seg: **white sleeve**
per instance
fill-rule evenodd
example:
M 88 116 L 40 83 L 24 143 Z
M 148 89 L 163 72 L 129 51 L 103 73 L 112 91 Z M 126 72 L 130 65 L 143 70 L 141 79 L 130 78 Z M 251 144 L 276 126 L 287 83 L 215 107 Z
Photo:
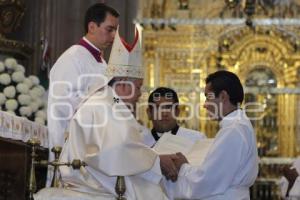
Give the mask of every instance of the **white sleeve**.
M 206 133 L 205 135 L 203 132 L 199 132 L 200 134 L 199 135 L 199 139 L 207 139 Z
M 281 177 L 280 182 L 279 180 L 279 185 L 281 193 L 281 197 L 284 198 L 285 198 L 287 193 L 288 187 L 289 184 L 287 179 L 285 177 Z
M 162 177 L 160 165 L 160 160 L 158 155 L 153 166 L 150 171 L 144 172 L 145 173 L 138 175 L 144 179 L 149 181 L 155 184 L 159 184 L 160 180 L 161 182 Z
M 150 148 L 141 143 L 139 129 L 133 125 L 131 121 L 116 117 L 114 118 L 110 105 L 102 104 L 88 106 L 86 103 L 84 109 L 78 110 L 77 114 L 76 123 L 72 123 L 71 126 L 72 130 L 82 130 L 82 135 L 81 140 L 86 147 L 86 151 L 84 157 L 84 161 L 91 167 L 109 176 L 126 176 L 146 173 L 149 169 L 151 171 L 153 167 L 157 171 L 159 164 L 159 158 L 157 162 L 158 155 Z M 84 124 L 81 126 L 78 124 Z
M 143 139 L 143 143 L 149 147 L 153 147 L 154 146 L 156 142 L 153 136 L 152 135 L 150 130 L 144 126 L 142 126 L 142 128 L 141 135 Z
M 48 116 L 49 144 L 50 148 L 57 145 L 62 146 L 64 142 L 64 134 L 68 126 L 69 121 L 73 114 L 75 109 L 81 100 L 81 90 L 79 90 L 77 82 L 80 74 L 77 68 L 79 64 L 74 62 L 70 57 L 69 59 L 58 60 L 50 74 L 50 79 L 47 114 Z
M 81 70 L 79 70 L 83 67 L 81 62 L 71 57 L 59 60 L 55 64 L 55 68 L 50 74 L 50 89 L 49 96 L 56 102 L 63 103 L 69 103 L 74 109 L 83 97 L 87 89 L 85 84 L 86 83 L 80 80 Z
M 202 166 L 200 167 L 194 167 L 188 164 L 185 164 L 181 167 L 178 179 L 176 183 L 168 182 L 167 186 L 169 195 L 177 198 L 200 199 L 208 196 L 220 194 L 224 193 L 229 187 L 236 174 L 237 170 L 242 166 L 239 166 L 240 161 L 243 156 L 243 146 L 245 145 L 240 135 L 238 134 L 231 134 L 231 132 L 224 132 L 222 138 L 216 139 Z
M 78 81 L 80 74 L 79 70 L 81 63 L 73 58 L 74 57 L 68 56 L 70 57 L 63 57 L 57 60 L 50 72 L 50 80 L 48 100 L 47 117 L 48 122 L 49 138 L 49 144 L 50 148 L 53 146 L 62 146 L 64 143 L 64 134 L 68 126 L 75 109 L 81 100 L 82 96 L 81 94 L 82 92 L 78 85 Z

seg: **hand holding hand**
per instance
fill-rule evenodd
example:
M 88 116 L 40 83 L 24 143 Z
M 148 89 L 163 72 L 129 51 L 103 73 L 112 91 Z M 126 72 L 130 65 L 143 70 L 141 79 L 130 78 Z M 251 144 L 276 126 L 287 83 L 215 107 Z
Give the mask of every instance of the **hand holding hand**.
M 178 171 L 179 171 L 182 165 L 182 164 L 187 163 L 188 163 L 188 161 L 186 157 L 180 152 L 178 152 L 177 154 L 176 152 L 176 157 L 174 157 L 174 160 L 173 160 Z
M 176 166 L 173 160 L 176 159 L 177 156 L 174 154 L 170 154 L 168 155 L 160 155 L 160 162 L 161 170 L 163 174 L 167 179 L 167 180 L 171 179 L 174 183 L 177 180 L 178 172 L 179 171 Z

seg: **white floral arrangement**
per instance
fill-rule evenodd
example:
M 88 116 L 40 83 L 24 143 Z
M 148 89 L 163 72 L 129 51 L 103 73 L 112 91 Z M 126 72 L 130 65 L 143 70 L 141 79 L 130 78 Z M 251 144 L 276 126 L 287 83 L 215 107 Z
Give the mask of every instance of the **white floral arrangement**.
M 16 59 L 10 57 L 2 61 L 0 59 L 0 109 L 15 115 L 25 117 L 31 120 L 46 126 L 47 117 L 46 110 L 46 102 L 42 100 L 45 93 L 45 89 L 40 84 L 39 78 L 33 75 L 26 77 L 25 72 L 25 67 L 18 63 Z

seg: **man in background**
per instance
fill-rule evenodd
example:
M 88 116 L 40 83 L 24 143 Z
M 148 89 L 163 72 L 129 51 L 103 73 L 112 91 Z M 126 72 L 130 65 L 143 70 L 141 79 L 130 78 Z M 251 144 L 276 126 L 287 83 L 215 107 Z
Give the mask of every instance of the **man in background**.
M 177 118 L 180 113 L 178 95 L 173 89 L 164 87 L 160 87 L 156 89 L 149 95 L 147 113 L 149 120 L 151 120 L 153 127 L 150 132 L 146 127 L 143 132 L 144 136 L 144 143 L 151 147 L 155 144 L 164 133 L 170 133 L 174 135 L 180 136 L 188 139 L 194 141 L 200 140 L 206 138 L 205 134 L 191 129 L 184 128 L 179 126 L 177 122 Z

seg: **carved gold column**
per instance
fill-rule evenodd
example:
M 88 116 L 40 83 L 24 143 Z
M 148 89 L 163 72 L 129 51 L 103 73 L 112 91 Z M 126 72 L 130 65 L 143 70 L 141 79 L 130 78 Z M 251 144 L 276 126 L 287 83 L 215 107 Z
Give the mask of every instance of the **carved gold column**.
M 295 129 L 296 135 L 296 147 L 297 155 L 299 155 L 300 153 L 300 119 L 299 121 L 300 117 L 300 95 L 299 95 L 295 98 L 297 98 L 296 103 L 297 104 L 296 108 L 298 109 L 296 109 L 297 111 L 295 119 L 296 117 L 296 131 Z
M 293 94 L 280 94 L 278 98 L 278 118 L 279 146 L 279 150 L 280 156 L 291 157 L 295 156 L 296 154 L 296 136 L 295 132 L 296 128 L 296 118 L 297 109 L 295 109 L 297 105 L 297 95 Z

